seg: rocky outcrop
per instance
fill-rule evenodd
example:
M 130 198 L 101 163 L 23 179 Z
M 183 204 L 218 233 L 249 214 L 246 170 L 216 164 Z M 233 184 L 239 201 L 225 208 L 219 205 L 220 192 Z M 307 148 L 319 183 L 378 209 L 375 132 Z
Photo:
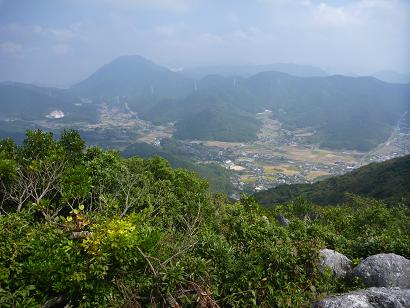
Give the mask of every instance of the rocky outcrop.
M 330 249 L 322 249 L 319 254 L 320 258 L 318 266 L 319 270 L 323 271 L 330 267 L 334 276 L 338 278 L 350 275 L 361 278 L 363 282 L 370 289 L 356 291 L 335 296 L 330 297 L 315 303 L 313 307 L 322 308 L 374 308 L 378 307 L 383 308 L 410 308 L 410 260 L 395 254 L 379 254 L 371 256 L 362 261 L 357 267 L 352 270 L 352 263 L 346 256 Z
M 82 231 L 78 232 L 72 232 L 70 236 L 70 239 L 82 239 L 92 237 L 92 232 L 86 231 Z
M 319 260 L 318 267 L 321 272 L 324 272 L 328 268 L 330 268 L 333 274 L 336 278 L 340 278 L 344 277 L 350 273 L 352 269 L 352 261 L 342 254 L 336 251 L 329 249 L 321 249 L 319 253 Z
M 320 308 L 406 308 L 410 307 L 410 289 L 390 288 L 383 288 L 370 288 L 365 290 L 361 290 L 330 297 L 315 303 L 313 307 Z
M 353 275 L 361 278 L 366 286 L 371 287 L 399 287 L 405 289 L 410 289 L 410 260 L 395 254 L 392 253 L 388 254 L 379 254 L 371 256 L 362 261 L 353 271 Z
M 285 227 L 288 227 L 290 222 L 289 220 L 282 215 L 277 215 L 276 218 L 277 222 L 281 225 Z

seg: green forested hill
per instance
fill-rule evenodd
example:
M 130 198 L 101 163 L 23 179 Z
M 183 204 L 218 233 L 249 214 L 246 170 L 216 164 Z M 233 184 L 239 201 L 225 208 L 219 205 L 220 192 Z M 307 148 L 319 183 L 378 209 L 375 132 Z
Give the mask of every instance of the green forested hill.
M 64 113 L 64 117 L 58 121 L 86 121 L 91 123 L 97 120 L 97 111 L 95 106 L 91 104 L 85 104 L 77 97 L 68 91 L 56 88 L 40 87 L 28 84 L 18 83 L 0 83 L 0 120 L 8 119 L 29 120 L 45 120 L 47 115 L 52 111 L 59 110 Z M 13 123 L 4 123 L 9 129 L 13 130 Z M 0 134 L 2 130 L 0 127 Z
M 71 90 L 80 95 L 93 98 L 135 97 L 143 100 L 147 98 L 155 99 L 179 97 L 186 94 L 192 90 L 193 84 L 190 80 L 166 68 L 156 64 L 140 56 L 122 56 L 105 65 L 99 69 L 89 77 L 81 82 L 73 86 Z
M 265 72 L 249 78 L 245 82 L 245 86 L 248 90 L 256 95 L 255 101 L 260 102 L 264 107 L 273 111 L 273 117 L 279 119 L 287 128 L 304 127 L 313 127 L 318 131 L 317 140 L 321 146 L 332 148 L 343 148 L 367 151 L 387 139 L 393 127 L 401 116 L 410 109 L 410 85 L 398 85 L 384 83 L 374 78 L 366 77 L 355 78 L 344 76 L 337 76 L 306 78 L 299 78 L 276 72 Z
M 350 173 L 344 175 L 331 178 L 311 184 L 303 184 L 283 185 L 261 192 L 255 194 L 255 198 L 263 205 L 269 207 L 274 205 L 287 203 L 296 198 L 302 197 L 312 202 L 319 204 L 339 204 L 348 200 L 347 194 L 354 194 L 379 199 L 391 204 L 402 202 L 410 206 L 410 155 L 405 156 L 380 163 L 373 163 L 358 169 Z
M 18 83 L 0 83 L 0 120 L 5 117 L 8 118 L 19 118 L 32 120 L 35 119 L 44 119 L 47 114 L 52 111 L 57 109 L 73 116 L 81 116 L 76 112 L 78 108 L 76 108 L 75 104 L 81 104 L 80 100 L 66 91 L 54 88 L 38 87 L 33 85 Z
M 183 168 L 195 172 L 206 179 L 208 181 L 210 192 L 230 194 L 233 190 L 233 186 L 230 180 L 229 171 L 215 163 L 209 164 L 202 164 L 196 163 L 189 157 L 183 155 L 178 150 L 178 145 L 171 140 L 162 140 L 160 148 L 146 143 L 135 143 L 130 145 L 125 149 L 123 150 L 121 154 L 126 157 L 139 156 L 145 158 L 149 158 L 155 156 L 159 156 L 165 159 L 175 168 Z
M 218 140 L 226 140 L 226 125 L 235 131 L 234 138 L 238 141 L 251 138 L 255 139 L 257 135 L 245 136 L 241 126 L 254 125 L 253 114 L 267 109 L 272 110 L 274 118 L 280 120 L 286 128 L 311 127 L 317 131 L 317 135 L 311 140 L 325 147 L 339 149 L 351 149 L 367 151 L 386 140 L 399 119 L 410 107 L 410 85 L 389 84 L 370 77 L 355 78 L 344 76 L 336 76 L 301 78 L 277 72 L 265 72 L 248 78 L 209 76 L 197 82 L 197 91 L 182 99 L 161 101 L 151 108 L 142 110 L 142 115 L 145 119 L 160 123 L 172 121 L 177 121 L 177 135 L 184 139 L 187 135 L 192 139 L 199 139 L 209 135 Z M 216 110 L 221 121 L 213 121 L 208 110 Z M 230 119 L 233 115 L 248 117 L 237 121 Z M 204 123 L 196 126 L 194 130 L 184 123 Z M 209 118 L 208 125 L 206 120 L 198 121 L 200 119 Z
M 200 139 L 209 138 L 217 140 L 246 141 L 255 139 L 260 123 L 255 120 L 255 114 L 266 109 L 272 110 L 272 116 L 289 129 L 311 127 L 316 133 L 310 141 L 322 147 L 368 151 L 387 139 L 400 117 L 410 109 L 410 84 L 391 84 L 369 77 L 328 76 L 303 78 L 273 71 L 264 72 L 248 77 L 210 75 L 196 81 L 138 56 L 125 56 L 114 60 L 98 70 L 88 78 L 66 91 L 30 86 L 0 85 L 0 121 L 4 114 L 33 119 L 43 119 L 46 111 L 57 107 L 67 112 L 67 121 L 73 116 L 90 121 L 97 121 L 96 104 L 84 104 L 80 108 L 81 101 L 76 97 L 89 98 L 95 103 L 107 102 L 114 105 L 121 101 L 138 113 L 141 118 L 157 124 L 168 122 L 176 122 L 178 138 Z
M 240 79 L 224 77 L 214 75 L 208 76 L 197 82 L 196 87 L 197 90 L 192 92 L 182 99 L 174 100 L 163 100 L 150 108 L 141 110 L 141 116 L 146 119 L 158 123 L 169 122 L 183 120 L 188 117 L 194 116 L 206 110 L 216 110 L 218 109 L 224 113 L 249 113 L 251 116 L 260 110 L 261 106 L 258 104 L 254 104 L 254 95 L 244 88 L 234 86 L 234 82 L 239 82 Z
M 263 209 L 251 198 L 243 196 L 240 202 L 232 203 L 223 195 L 210 195 L 207 182 L 185 169 L 173 169 L 166 160 L 158 157 L 147 159 L 138 157 L 122 158 L 118 152 L 103 150 L 97 147 L 86 148 L 84 142 L 76 131 L 64 131 L 57 141 L 52 134 L 37 130 L 28 132 L 21 146 L 16 146 L 12 139 L 0 140 L 0 307 L 253 307 L 309 307 L 314 301 L 330 294 L 352 290 L 361 286 L 348 280 L 334 278 L 330 273 L 318 270 L 319 250 L 326 247 L 334 249 L 353 259 L 365 258 L 376 253 L 395 253 L 410 258 L 410 214 L 407 208 L 394 205 L 390 208 L 377 201 L 354 197 L 344 206 L 322 207 L 300 201 L 270 210 Z M 288 227 L 281 226 L 274 218 L 280 214 L 284 215 L 291 221 Z
M 207 109 L 196 114 L 183 119 L 176 124 L 176 130 L 175 137 L 179 139 L 216 140 L 232 142 L 238 141 L 240 142 L 249 141 L 257 139 L 257 133 L 261 124 L 257 119 L 248 115 L 243 115 L 235 111 L 217 107 Z

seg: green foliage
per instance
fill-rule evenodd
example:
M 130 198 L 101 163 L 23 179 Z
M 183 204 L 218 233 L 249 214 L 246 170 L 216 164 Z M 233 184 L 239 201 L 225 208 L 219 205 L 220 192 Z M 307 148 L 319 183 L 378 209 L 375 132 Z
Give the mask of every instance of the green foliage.
M 23 158 L 31 161 L 36 160 L 40 160 L 52 156 L 53 152 L 56 151 L 57 147 L 58 146 L 53 138 L 53 133 L 49 132 L 45 132 L 40 130 L 34 131 L 27 131 L 26 138 L 23 142 L 23 146 L 22 149 L 23 153 Z
M 4 154 L 6 158 L 10 159 L 14 159 L 16 156 L 17 152 L 17 148 L 15 143 L 13 139 L 9 138 L 4 139 L 0 140 L 0 152 Z
M 7 159 L 7 154 L 4 152 L 0 152 L 0 174 L 2 181 L 6 184 L 10 183 L 15 176 L 16 176 L 17 166 L 17 165 L 15 161 L 11 159 Z
M 310 306 L 312 302 L 325 294 L 348 290 L 356 286 L 348 281 L 337 281 L 327 273 L 322 273 L 317 270 L 318 250 L 325 247 L 334 248 L 356 260 L 378 252 L 393 252 L 410 257 L 409 210 L 403 207 L 388 208 L 379 202 L 352 196 L 347 205 L 335 207 L 321 207 L 302 200 L 267 211 L 259 206 L 253 197 L 242 196 L 240 203 L 230 203 L 224 195 L 210 195 L 206 181 L 185 169 L 173 169 L 167 161 L 159 157 L 144 159 L 136 157 L 124 159 L 116 152 L 92 148 L 84 149 L 78 135 L 71 131 L 59 140 L 54 140 L 52 135 L 39 132 L 28 132 L 26 142 L 10 156 L 3 155 L 1 161 L 7 161 L 20 171 L 13 174 L 3 191 L 5 201 L 1 209 L 0 226 L 0 307 L 53 307 L 62 306 L 85 307 L 119 307 L 180 306 L 235 307 L 251 306 L 272 307 L 291 307 Z M 291 222 L 288 228 L 279 225 L 274 218 L 279 214 L 285 215 Z M 19 208 L 19 193 L 23 198 L 23 205 Z M 33 185 L 23 185 L 28 178 Z M 2 172 L 2 184 L 6 173 Z M 38 181 L 47 176 L 46 181 Z
M 7 138 L 0 141 L 0 177 L 1 181 L 0 181 L 3 185 L 8 186 L 16 175 L 17 171 L 17 165 L 16 161 L 17 153 L 17 148 L 15 143 L 11 138 Z M 3 192 L 0 192 L 0 195 L 3 195 Z
M 283 214 L 292 221 L 299 221 L 315 229 L 319 236 L 326 242 L 326 246 L 344 254 L 351 259 L 365 258 L 365 257 L 379 253 L 395 253 L 410 259 L 410 212 L 409 208 L 399 204 L 388 207 L 381 202 L 373 199 L 350 195 L 348 202 L 342 205 L 334 206 L 321 206 L 315 205 L 301 198 L 285 206 L 278 206 L 271 210 L 272 215 Z
M 207 180 L 209 184 L 209 188 L 211 192 L 216 193 L 221 192 L 229 194 L 233 191 L 233 186 L 230 180 L 230 176 L 229 171 L 215 163 L 207 164 L 201 164 L 192 160 L 192 158 L 188 156 L 180 150 L 180 145 L 177 140 L 169 139 L 163 139 L 161 142 L 161 148 L 144 143 L 135 143 L 130 145 L 121 152 L 126 157 L 139 156 L 147 158 L 157 155 L 162 157 L 169 161 L 169 162 L 173 168 L 183 168 L 195 172 Z
M 85 142 L 82 140 L 78 131 L 72 130 L 67 130 L 65 129 L 61 135 L 60 138 L 60 143 L 64 149 L 69 159 L 74 160 L 80 160 L 82 155 L 85 148 Z
M 61 177 L 61 185 L 64 189 L 61 196 L 62 200 L 64 200 L 68 202 L 73 201 L 79 201 L 87 198 L 89 193 L 91 192 L 91 188 L 92 179 L 89 174 L 89 170 L 84 166 L 78 165 L 80 166 L 74 166 L 66 171 Z

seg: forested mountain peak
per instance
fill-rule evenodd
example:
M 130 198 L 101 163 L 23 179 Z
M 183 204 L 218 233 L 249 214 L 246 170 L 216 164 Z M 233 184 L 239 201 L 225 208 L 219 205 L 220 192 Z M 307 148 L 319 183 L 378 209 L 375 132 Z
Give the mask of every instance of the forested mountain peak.
M 140 56 L 129 55 L 117 58 L 97 70 L 88 78 L 72 87 L 73 91 L 83 96 L 100 97 L 106 97 L 125 96 L 129 97 L 136 96 L 156 95 L 163 96 L 171 96 L 185 90 L 188 82 L 188 80 L 181 75 Z

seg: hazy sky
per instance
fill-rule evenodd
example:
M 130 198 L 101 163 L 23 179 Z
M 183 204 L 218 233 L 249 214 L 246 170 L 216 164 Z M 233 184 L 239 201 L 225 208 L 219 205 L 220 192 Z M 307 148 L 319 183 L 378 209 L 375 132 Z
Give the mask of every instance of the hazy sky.
M 121 55 L 138 54 L 172 68 L 206 65 L 229 64 L 262 64 L 279 62 L 317 65 L 330 72 L 366 74 L 380 69 L 390 69 L 410 74 L 410 0 L 330 0 L 326 1 L 306 0 L 58 0 L 0 0 L 0 80 L 11 80 L 49 84 L 67 85 L 83 79 L 100 66 Z

